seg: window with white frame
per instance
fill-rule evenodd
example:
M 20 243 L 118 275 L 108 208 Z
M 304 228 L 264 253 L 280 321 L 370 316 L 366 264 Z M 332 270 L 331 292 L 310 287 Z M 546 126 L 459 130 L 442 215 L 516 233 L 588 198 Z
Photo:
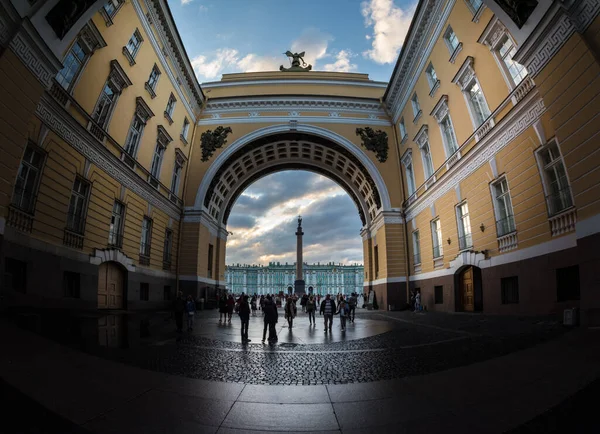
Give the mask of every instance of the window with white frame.
M 173 233 L 170 228 L 165 229 L 165 233 L 163 249 L 163 268 L 169 268 L 171 263 Z
M 450 25 L 448 27 L 445 32 L 443 37 L 446 44 L 451 55 L 452 53 L 453 55 L 454 51 L 459 47 L 459 42 L 458 38 Z
M 145 125 L 145 124 L 136 113 L 133 119 L 131 124 L 124 148 L 126 153 L 135 158 Z
M 179 188 L 182 169 L 183 165 L 181 161 L 177 160 L 175 161 L 172 177 L 171 188 L 171 190 L 173 194 L 178 195 Z
M 491 114 L 481 88 L 477 80 L 473 80 L 470 84 L 466 89 L 466 93 L 467 97 L 476 126 L 480 126 Z
M 421 110 L 417 94 L 416 95 L 416 91 L 412 96 L 411 101 L 413 112 L 415 119 L 420 115 L 421 111 Z
M 443 256 L 442 235 L 441 224 L 439 218 L 431 221 L 431 228 L 433 251 L 433 258 L 438 258 Z
M 499 238 L 516 230 L 514 219 L 513 210 L 510 195 L 506 178 L 503 178 L 492 184 L 492 192 L 494 200 L 494 205 L 496 216 L 497 234 Z
M 427 179 L 433 175 L 434 169 L 431 152 L 428 140 L 423 140 L 419 145 L 423 162 L 424 172 L 425 178 Z
M 413 249 L 413 263 L 416 265 L 421 263 L 420 248 L 420 238 L 419 231 L 417 230 L 412 233 Z
M 523 79 L 528 75 L 527 69 L 522 65 L 513 60 L 517 50 L 511 38 L 506 34 L 501 40 L 497 50 L 498 56 L 512 81 L 513 87 L 515 87 L 520 84 Z
M 109 233 L 108 244 L 111 246 L 122 247 L 123 237 L 123 229 L 125 213 L 125 205 L 118 201 L 114 201 L 113 211 L 109 228 Z
M 149 257 L 151 249 L 151 242 L 152 220 L 148 217 L 144 217 L 143 220 L 141 230 L 140 253 L 141 256 Z
M 165 110 L 165 114 L 169 116 L 169 118 L 172 118 L 176 102 L 177 101 L 174 95 L 171 93 L 170 97 Z
M 138 29 L 136 29 L 131 37 L 125 47 L 123 47 L 123 52 L 129 61 L 130 65 L 135 65 L 135 58 L 138 52 L 143 41 L 140 33 Z
M 70 91 L 73 87 L 79 75 L 82 71 L 89 55 L 86 51 L 85 46 L 78 38 L 73 44 L 69 50 L 63 61 L 63 68 L 58 73 L 56 77 L 57 82 L 66 90 Z
M 25 150 L 23 158 L 20 165 L 15 184 L 12 200 L 12 205 L 28 213 L 33 213 L 35 202 L 45 158 L 43 151 L 32 144 L 28 144 Z
M 402 163 L 405 169 L 407 184 L 408 195 L 411 196 L 415 192 L 416 188 L 412 158 L 412 153 L 409 149 L 406 154 L 402 158 Z
M 466 0 L 466 2 L 469 8 L 473 14 L 476 14 L 477 12 L 481 7 L 483 3 L 483 1 L 481 0 Z
M 473 246 L 469 213 L 468 206 L 467 202 L 463 202 L 456 207 L 457 219 L 458 226 L 459 246 L 459 250 L 464 250 L 469 248 Z
M 118 94 L 110 80 L 104 86 L 92 115 L 92 117 L 101 128 L 106 129 L 110 117 L 116 104 L 116 100 Z
M 156 179 L 159 179 L 160 175 L 160 170 L 165 150 L 165 147 L 161 143 L 157 143 L 155 149 L 152 160 L 151 165 L 151 176 Z
M 189 129 L 190 124 L 187 118 L 184 118 L 184 120 L 181 134 L 181 138 L 185 140 L 187 140 L 187 137 Z
M 433 90 L 435 86 L 439 85 L 437 75 L 433 66 L 431 62 L 426 70 L 426 75 L 430 90 Z
M 69 204 L 67 219 L 67 229 L 78 234 L 83 234 L 85 225 L 85 214 L 86 212 L 90 189 L 90 184 L 79 177 L 76 177 L 74 183 Z
M 148 80 L 146 83 L 146 88 L 150 94 L 153 99 L 156 95 L 156 87 L 161 74 L 159 69 L 156 63 L 153 67 Z
M 458 149 L 458 145 L 453 126 L 449 113 L 441 120 L 439 124 L 441 129 L 443 141 L 447 151 L 447 155 L 449 156 L 455 153 Z
M 124 0 L 109 0 L 103 5 L 102 10 L 103 14 L 108 25 L 112 24 L 112 20 L 118 11 L 121 6 L 124 2 Z
M 401 141 L 404 140 L 404 139 L 407 135 L 404 119 L 405 118 L 402 118 L 399 123 L 399 128 L 401 137 L 400 138 Z
M 542 170 L 543 181 L 545 186 L 547 203 L 550 216 L 557 214 L 564 210 L 573 206 L 573 200 L 562 156 L 559 149 L 556 141 L 553 140 L 540 149 L 537 154 Z

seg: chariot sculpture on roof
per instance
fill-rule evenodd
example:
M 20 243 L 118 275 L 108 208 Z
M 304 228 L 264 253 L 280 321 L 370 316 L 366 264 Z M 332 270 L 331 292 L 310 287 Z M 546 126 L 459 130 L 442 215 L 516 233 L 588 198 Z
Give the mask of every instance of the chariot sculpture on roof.
M 283 53 L 291 59 L 291 68 L 285 68 L 282 64 L 280 67 L 280 71 L 285 72 L 306 72 L 312 70 L 312 65 L 306 63 L 303 58 L 306 52 L 297 53 L 293 53 L 289 50 Z

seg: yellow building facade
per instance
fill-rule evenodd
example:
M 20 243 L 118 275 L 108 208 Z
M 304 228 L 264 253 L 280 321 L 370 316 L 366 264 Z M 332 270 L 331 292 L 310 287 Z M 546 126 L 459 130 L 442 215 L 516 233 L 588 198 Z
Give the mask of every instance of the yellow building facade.
M 111 0 L 82 2 L 73 12 L 64 0 L 11 1 L 0 5 L 0 69 L 3 91 L 0 119 L 2 161 L 0 206 L 2 303 L 85 308 L 151 308 L 166 305 L 177 289 L 211 301 L 224 288 L 228 217 L 236 198 L 254 181 L 277 170 L 304 169 L 325 175 L 343 187 L 355 202 L 362 224 L 365 292 L 375 290 L 381 308 L 404 308 L 411 291 L 419 290 L 427 310 L 527 314 L 560 314 L 565 308 L 580 307 L 584 322 L 600 322 L 600 290 L 594 270 L 600 262 L 593 246 L 600 227 L 600 196 L 598 124 L 600 2 L 596 0 L 569 1 L 533 0 L 516 6 L 503 0 L 420 0 L 389 83 L 373 82 L 366 74 L 308 71 L 225 74 L 220 81 L 199 86 L 165 0 Z

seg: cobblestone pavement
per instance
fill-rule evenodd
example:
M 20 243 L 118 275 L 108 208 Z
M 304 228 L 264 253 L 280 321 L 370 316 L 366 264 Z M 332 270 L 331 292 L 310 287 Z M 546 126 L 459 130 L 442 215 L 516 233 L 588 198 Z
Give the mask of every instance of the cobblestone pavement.
M 280 323 L 280 342 L 276 345 L 263 345 L 256 338 L 248 345 L 221 339 L 224 332 L 217 327 L 218 315 L 215 311 L 199 312 L 196 329 L 203 328 L 205 335 L 195 332 L 177 335 L 174 330 L 174 323 L 167 313 L 116 315 L 111 319 L 93 315 L 59 320 L 39 319 L 37 326 L 42 334 L 95 355 L 147 369 L 199 379 L 256 384 L 339 384 L 375 381 L 424 374 L 478 362 L 532 346 L 557 336 L 566 330 L 558 322 L 546 319 L 490 316 L 476 314 L 456 314 L 361 311 L 356 318 L 357 327 L 362 322 L 385 332 L 359 339 L 344 339 L 336 319 L 332 333 L 326 339 L 319 316 L 314 332 L 316 343 L 301 344 L 302 339 L 290 338 L 282 328 Z M 309 328 L 308 319 L 300 314 L 293 330 L 298 336 Z M 255 333 L 262 328 L 262 318 L 252 318 L 250 330 Z M 239 319 L 235 318 L 231 327 L 239 327 Z M 31 328 L 32 320 L 22 320 Z M 206 333 L 207 327 L 214 327 L 214 331 Z

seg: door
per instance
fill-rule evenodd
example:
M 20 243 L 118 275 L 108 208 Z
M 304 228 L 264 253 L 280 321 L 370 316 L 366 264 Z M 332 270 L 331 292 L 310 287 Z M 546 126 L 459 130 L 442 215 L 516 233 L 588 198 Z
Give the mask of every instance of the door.
M 99 270 L 98 297 L 98 308 L 117 309 L 123 309 L 124 280 L 124 272 L 119 264 L 112 262 L 105 262 L 100 265 Z
M 470 267 L 462 272 L 460 281 L 461 285 L 461 294 L 463 311 L 474 312 L 474 288 L 473 269 L 474 268 Z

